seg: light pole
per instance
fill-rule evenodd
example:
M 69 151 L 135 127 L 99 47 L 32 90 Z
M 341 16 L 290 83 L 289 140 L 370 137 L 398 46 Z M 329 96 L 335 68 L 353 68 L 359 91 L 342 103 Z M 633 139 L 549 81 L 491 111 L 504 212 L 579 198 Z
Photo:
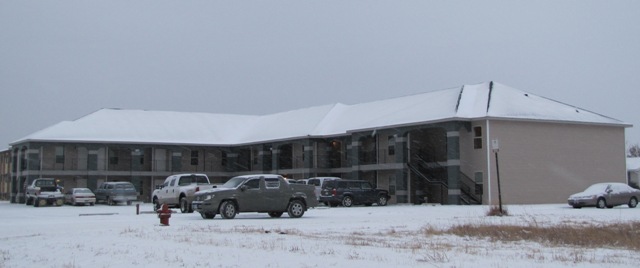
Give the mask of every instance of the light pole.
M 499 148 L 499 142 L 497 139 L 493 139 L 495 140 L 492 140 L 492 149 L 495 155 L 496 163 L 496 169 L 497 181 L 498 191 L 499 207 L 500 213 L 502 216 L 503 212 L 501 194 L 500 176 L 499 173 L 499 160 L 498 156 Z

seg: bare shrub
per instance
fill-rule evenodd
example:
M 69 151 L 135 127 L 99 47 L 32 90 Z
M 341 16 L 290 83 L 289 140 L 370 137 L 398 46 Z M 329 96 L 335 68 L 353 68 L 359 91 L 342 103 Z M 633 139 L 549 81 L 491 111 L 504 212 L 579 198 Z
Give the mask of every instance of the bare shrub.
M 445 251 L 426 251 L 421 257 L 416 260 L 419 262 L 431 262 L 444 263 L 449 262 L 449 259 Z
M 509 216 L 509 214 L 506 207 L 504 206 L 502 206 L 502 210 L 501 211 L 500 206 L 496 205 L 492 205 L 489 209 L 486 214 L 486 216 Z

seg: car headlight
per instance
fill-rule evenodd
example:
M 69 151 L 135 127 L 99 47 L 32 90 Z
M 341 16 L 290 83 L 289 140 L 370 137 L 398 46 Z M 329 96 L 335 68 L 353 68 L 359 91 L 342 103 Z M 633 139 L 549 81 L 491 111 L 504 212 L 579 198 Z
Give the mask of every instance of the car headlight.
M 204 199 L 205 201 L 208 200 L 212 199 L 214 196 L 214 194 L 209 194 L 205 195 Z

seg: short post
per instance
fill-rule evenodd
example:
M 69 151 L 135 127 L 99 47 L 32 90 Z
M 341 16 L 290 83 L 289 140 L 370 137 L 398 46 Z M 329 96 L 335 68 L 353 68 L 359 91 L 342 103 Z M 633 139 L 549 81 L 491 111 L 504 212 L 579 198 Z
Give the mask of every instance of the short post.
M 492 140 L 492 149 L 495 155 L 496 161 L 496 171 L 497 179 L 498 193 L 499 205 L 500 215 L 504 214 L 502 206 L 501 189 L 500 183 L 499 166 L 498 151 L 499 153 L 499 143 L 497 139 L 493 139 L 495 140 Z
M 140 204 L 138 204 L 140 203 L 136 204 L 136 215 L 139 215 L 140 213 Z

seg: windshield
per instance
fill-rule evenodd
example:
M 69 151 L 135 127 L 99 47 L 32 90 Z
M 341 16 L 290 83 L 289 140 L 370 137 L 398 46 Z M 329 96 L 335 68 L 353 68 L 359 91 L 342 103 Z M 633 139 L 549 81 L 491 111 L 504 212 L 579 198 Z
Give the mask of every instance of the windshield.
M 232 178 L 224 184 L 217 188 L 236 188 L 249 178 L 243 177 L 235 177 L 233 178 Z
M 209 183 L 208 179 L 204 176 L 200 176 L 192 175 L 190 176 L 184 176 L 180 178 L 178 185 L 180 186 L 189 185 L 193 183 L 202 184 L 207 184 Z
M 117 184 L 115 188 L 118 189 L 134 189 L 134 188 L 133 184 Z
M 75 193 L 92 193 L 89 189 L 83 188 L 81 189 L 75 189 Z
M 605 191 L 609 185 L 607 184 L 595 184 L 587 188 L 584 192 L 587 193 L 601 193 Z

